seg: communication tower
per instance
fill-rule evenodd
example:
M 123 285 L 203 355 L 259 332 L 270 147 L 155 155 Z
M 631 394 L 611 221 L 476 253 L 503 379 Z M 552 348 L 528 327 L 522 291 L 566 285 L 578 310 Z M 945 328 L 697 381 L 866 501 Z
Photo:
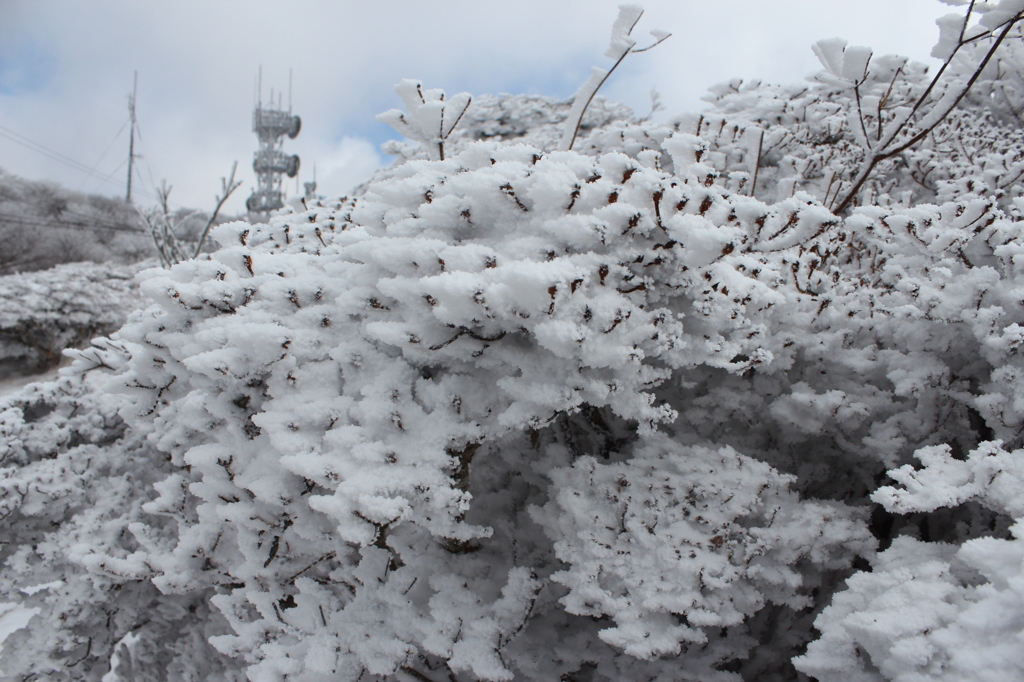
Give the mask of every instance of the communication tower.
M 316 165 L 314 162 L 313 174 L 313 178 L 311 182 L 305 182 L 304 185 L 305 193 L 304 198 L 307 200 L 317 199 L 316 191 L 317 187 L 316 174 Z
M 254 156 L 253 168 L 257 176 L 257 186 L 245 203 L 250 214 L 266 216 L 270 211 L 283 207 L 282 176 L 297 177 L 300 161 L 298 155 L 287 155 L 282 150 L 284 136 L 294 140 L 301 128 L 301 118 L 291 113 L 290 92 L 288 110 L 284 110 L 279 100 L 275 108 L 272 93 L 270 106 L 265 107 L 260 96 L 253 113 L 253 130 L 259 139 L 259 147 Z

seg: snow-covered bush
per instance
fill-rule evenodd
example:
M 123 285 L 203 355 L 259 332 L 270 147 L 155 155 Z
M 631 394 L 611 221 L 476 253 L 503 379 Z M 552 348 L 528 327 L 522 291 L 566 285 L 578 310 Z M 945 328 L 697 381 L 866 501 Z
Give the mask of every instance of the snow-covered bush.
M 777 236 L 794 211 L 808 239 L 835 219 L 820 207 L 794 202 L 776 208 L 722 193 L 717 187 L 636 165 L 621 153 L 590 157 L 517 145 L 480 144 L 444 161 L 408 161 L 357 200 L 276 218 L 263 227 L 234 223 L 214 228 L 222 248 L 210 258 L 143 274 L 142 289 L 163 306 L 135 318 L 118 334 L 130 357 L 119 381 L 134 397 L 121 416 L 181 469 L 153 488 L 160 495 L 142 510 L 169 518 L 177 534 L 139 535 L 128 545 L 89 560 L 120 579 L 146 577 L 169 594 L 225 589 L 214 601 L 235 631 L 212 641 L 223 653 L 251 660 L 255 678 L 305 670 L 331 676 L 390 674 L 435 657 L 484 679 L 509 679 L 517 669 L 544 678 L 570 673 L 587 660 L 539 648 L 548 627 L 571 631 L 594 614 L 558 602 L 564 595 L 549 579 L 558 562 L 585 562 L 594 549 L 549 543 L 568 532 L 548 504 L 572 478 L 558 472 L 588 452 L 623 462 L 621 478 L 643 488 L 647 469 L 661 457 L 686 478 L 703 450 L 674 449 L 656 430 L 682 407 L 654 394 L 677 371 L 714 367 L 741 373 L 788 352 L 772 331 L 793 306 L 812 314 L 818 303 L 800 293 L 784 255 L 798 249 Z M 691 609 L 647 607 L 632 617 L 604 605 L 637 632 L 597 627 L 612 644 L 634 640 L 643 660 L 707 641 L 702 629 L 736 626 L 767 603 L 803 608 L 807 589 L 873 545 L 859 512 L 836 502 L 800 505 L 785 476 L 727 449 L 715 456 L 739 471 L 727 484 L 737 495 L 733 511 L 703 519 L 700 510 L 716 504 L 713 479 L 694 499 L 689 539 L 702 550 L 690 570 L 666 569 L 664 591 L 690 584 L 700 599 Z M 741 637 L 693 668 L 695 680 L 752 645 Z M 709 607 L 731 599 L 731 588 L 746 594 L 734 614 L 716 622 Z M 607 433 L 600 448 L 581 446 L 575 428 Z M 684 618 L 692 610 L 693 626 L 658 634 L 665 617 Z M 665 506 L 691 505 L 685 490 L 666 488 Z M 690 332 L 682 320 L 696 300 L 703 320 Z M 667 140 L 685 167 L 688 139 Z M 615 650 L 601 643 L 597 656 L 615 662 Z M 647 557 L 622 555 L 623 571 Z M 588 529 L 600 520 L 577 518 Z
M 928 680 L 1015 680 L 1024 677 L 1024 491 L 1024 450 L 1006 451 L 999 440 L 979 445 L 965 460 L 951 458 L 949 446 L 932 446 L 915 453 L 926 467 L 918 471 L 908 464 L 889 473 L 904 488 L 882 487 L 871 497 L 890 511 L 899 513 L 922 512 L 974 503 L 996 512 L 1004 520 L 996 530 L 1005 535 L 1007 519 L 1014 519 L 1010 537 L 976 537 L 957 544 L 926 542 L 907 536 L 895 538 L 891 547 L 876 556 L 870 573 L 857 573 L 848 580 L 848 590 L 840 593 L 814 624 L 823 634 L 796 663 L 798 668 L 820 680 L 870 681 L 923 679 Z
M 424 90 L 421 82 L 410 79 L 405 79 L 395 86 L 395 90 L 409 111 L 405 112 L 397 109 L 392 109 L 379 115 L 378 120 L 387 123 L 401 134 L 410 139 L 420 143 L 430 159 L 441 160 L 445 159 L 445 144 L 471 104 L 472 98 L 468 93 L 459 93 L 450 100 L 445 101 L 445 93 L 439 89 Z
M 471 144 L 478 141 L 492 141 L 524 143 L 548 151 L 555 149 L 564 131 L 572 103 L 538 95 L 476 95 L 465 111 L 459 123 L 446 139 L 444 148 L 449 155 L 464 151 Z M 583 134 L 588 134 L 613 122 L 628 122 L 633 114 L 629 108 L 596 96 L 585 111 L 580 129 Z M 427 145 L 396 141 L 391 141 L 383 145 L 384 150 L 404 159 L 419 158 L 430 158 Z
M 939 20 L 940 41 L 932 54 L 946 62 L 931 75 L 926 67 L 893 55 L 875 56 L 870 48 L 850 45 L 840 39 L 822 40 L 813 47 L 823 69 L 806 84 L 782 86 L 735 80 L 714 87 L 706 98 L 713 106 L 707 113 L 682 115 L 668 124 L 625 125 L 603 132 L 590 149 L 650 150 L 675 130 L 700 136 L 707 145 L 706 163 L 730 178 L 731 189 L 773 202 L 804 190 L 841 215 L 860 204 L 905 205 L 945 201 L 965 193 L 994 193 L 1004 210 L 1015 210 L 1024 163 L 1020 123 L 1007 102 L 1024 101 L 1021 78 L 992 79 L 1004 73 L 1016 74 L 1024 65 L 1019 45 L 1022 10 L 1013 3 L 970 3 L 966 15 L 951 14 Z
M 130 311 L 142 304 L 142 298 L 132 279 L 140 267 L 105 264 L 77 263 L 57 266 L 48 270 L 0 277 L 0 379 L 10 375 L 38 373 L 57 365 L 65 348 L 73 348 L 87 343 L 93 337 L 110 333 L 122 325 Z
M 988 196 L 995 155 L 983 139 L 1017 145 L 968 101 L 901 154 L 870 162 L 881 147 L 859 144 L 850 113 L 847 82 L 813 85 L 804 110 L 763 114 L 788 96 L 785 88 L 737 86 L 708 116 L 653 125 L 599 104 L 573 151 L 557 150 L 569 107 L 534 98 L 448 100 L 406 82 L 408 138 L 398 165 L 379 174 L 353 197 L 287 209 L 263 224 L 226 223 L 212 229 L 221 248 L 206 258 L 141 273 L 141 291 L 154 302 L 116 333 L 81 352 L 60 382 L 28 389 L 0 404 L 0 494 L 4 593 L 39 613 L 5 648 L 4 671 L 53 679 L 448 680 L 789 680 L 802 672 L 824 679 L 1013 679 L 1020 676 L 1021 604 L 1021 449 L 1024 420 L 1022 238 L 1013 182 L 1003 198 Z M 841 213 L 822 171 L 878 183 L 927 153 L 948 182 L 926 195 L 858 191 Z M 860 100 L 893 81 L 913 95 L 920 68 L 878 59 Z M 986 152 L 943 156 L 936 132 L 965 120 Z M 847 79 L 868 56 L 835 43 L 818 49 L 835 79 Z M 1023 9 L 1006 0 L 971 8 L 1012 22 Z M 467 128 L 437 126 L 447 101 Z
M 0 402 L 0 515 L 3 525 L 5 571 L 0 576 L 0 592 L 5 600 L 18 599 L 22 607 L 43 613 L 6 639 L 0 669 L 4 674 L 23 676 L 34 670 L 47 680 L 99 679 L 107 669 L 112 653 L 120 649 L 124 660 L 134 662 L 137 673 L 120 679 L 138 680 L 187 679 L 244 679 L 206 640 L 227 628 L 210 609 L 210 592 L 167 597 L 151 582 L 139 576 L 115 575 L 98 557 L 132 541 L 130 528 L 146 528 L 151 534 L 170 531 L 143 513 L 141 505 L 170 470 L 167 463 L 152 458 L 144 440 L 127 430 L 117 411 L 126 401 L 116 396 L 92 390 L 80 375 L 28 387 Z M 120 345 L 102 341 L 85 356 L 114 368 Z

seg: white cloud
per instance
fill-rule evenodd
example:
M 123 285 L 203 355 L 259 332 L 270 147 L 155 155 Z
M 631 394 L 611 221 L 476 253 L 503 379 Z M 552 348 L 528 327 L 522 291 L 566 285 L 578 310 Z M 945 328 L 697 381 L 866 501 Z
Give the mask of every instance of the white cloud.
M 317 192 L 325 196 L 339 196 L 349 194 L 353 188 L 365 181 L 372 172 L 390 161 L 381 155 L 375 144 L 365 138 L 344 136 L 332 152 L 321 156 L 316 163 L 318 186 Z

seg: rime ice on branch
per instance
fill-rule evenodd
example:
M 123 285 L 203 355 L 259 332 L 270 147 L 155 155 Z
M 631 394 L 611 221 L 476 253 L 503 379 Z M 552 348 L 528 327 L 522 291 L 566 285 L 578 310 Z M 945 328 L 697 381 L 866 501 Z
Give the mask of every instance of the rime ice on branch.
M 408 111 L 393 109 L 378 115 L 377 119 L 389 125 L 398 133 L 408 138 L 422 143 L 427 150 L 430 158 L 437 160 L 445 160 L 444 144 L 465 113 L 473 98 L 467 93 L 460 93 L 445 102 L 445 93 L 439 89 L 424 90 L 420 81 L 405 79 L 395 86 L 394 90 L 400 96 Z
M 605 56 L 616 61 L 611 68 L 607 70 L 592 66 L 591 74 L 574 95 L 572 107 L 568 116 L 559 149 L 564 150 L 571 150 L 578 134 L 585 112 L 599 89 L 628 54 L 647 51 L 670 37 L 670 33 L 657 29 L 650 31 L 656 42 L 646 47 L 637 49 L 635 40 L 630 35 L 643 14 L 643 9 L 637 5 L 620 5 L 618 17 L 613 25 L 611 38 Z

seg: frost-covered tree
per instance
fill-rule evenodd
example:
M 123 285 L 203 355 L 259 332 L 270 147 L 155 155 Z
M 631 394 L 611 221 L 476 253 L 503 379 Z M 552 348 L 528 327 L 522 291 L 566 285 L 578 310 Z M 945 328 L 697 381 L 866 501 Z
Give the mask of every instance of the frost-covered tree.
M 817 46 L 826 72 L 801 90 L 735 83 L 714 90 L 709 113 L 652 124 L 596 100 L 586 108 L 573 149 L 557 149 L 575 120 L 572 105 L 535 98 L 446 98 L 411 81 L 399 85 L 407 110 L 386 115 L 409 140 L 393 147 L 401 159 L 350 197 L 283 210 L 265 224 L 229 223 L 212 228 L 217 252 L 139 275 L 153 305 L 76 357 L 60 382 L 27 388 L 1 405 L 0 491 L 4 593 L 37 613 L 4 647 L 4 672 L 51 679 L 392 680 L 790 680 L 802 673 L 824 680 L 1018 679 L 1024 674 L 1020 537 L 1024 385 L 1020 181 L 993 189 L 1024 150 L 1020 137 L 963 94 L 986 66 L 928 77 L 923 68 L 832 42 Z M 970 3 L 954 36 L 943 19 L 940 48 L 996 43 L 1019 22 L 1024 1 Z
M 124 263 L 135 263 L 152 255 L 148 238 L 136 225 L 137 220 L 134 208 L 124 202 L 97 195 L 86 195 L 71 191 L 50 183 L 25 180 L 0 170 L 0 275 L 46 269 L 58 264 L 83 261 Z

